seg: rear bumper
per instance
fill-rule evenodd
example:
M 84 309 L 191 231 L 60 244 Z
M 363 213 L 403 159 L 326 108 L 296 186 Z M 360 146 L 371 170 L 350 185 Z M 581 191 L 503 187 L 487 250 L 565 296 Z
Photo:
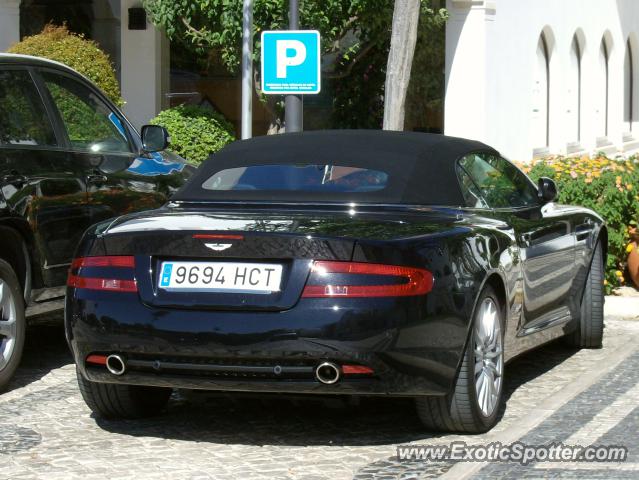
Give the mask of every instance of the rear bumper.
M 386 395 L 403 396 L 444 395 L 448 391 L 429 382 L 416 382 L 411 378 L 399 376 L 387 372 L 381 376 L 377 375 L 370 378 L 341 378 L 337 383 L 330 385 L 325 385 L 314 379 L 303 380 L 281 379 L 262 380 L 242 378 L 213 378 L 204 376 L 166 373 L 147 373 L 129 369 L 123 376 L 114 376 L 105 369 L 97 367 L 84 368 L 84 376 L 92 381 L 104 383 L 115 383 L 176 388 L 210 390 L 234 392 L 301 394 L 344 395 L 366 395 L 375 396 Z
M 136 294 L 102 292 L 68 289 L 65 322 L 68 339 L 80 372 L 89 380 L 99 382 L 229 391 L 291 393 L 418 396 L 447 394 L 452 386 L 467 333 L 467 320 L 437 308 L 437 293 L 419 298 L 350 299 L 337 307 L 332 299 L 301 299 L 293 309 L 280 312 L 245 312 L 159 309 L 143 305 Z M 328 385 L 317 381 L 313 370 L 325 360 L 339 365 L 359 365 L 369 367 L 375 372 L 370 375 L 342 375 L 338 382 Z M 86 364 L 88 354 L 120 354 L 128 364 L 124 375 L 114 376 L 102 365 Z

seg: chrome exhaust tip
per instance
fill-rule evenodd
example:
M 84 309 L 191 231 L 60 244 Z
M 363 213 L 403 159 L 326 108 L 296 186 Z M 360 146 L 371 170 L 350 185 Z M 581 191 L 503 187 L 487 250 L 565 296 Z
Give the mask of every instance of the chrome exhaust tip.
M 324 362 L 316 367 L 315 372 L 316 379 L 320 382 L 327 385 L 334 384 L 340 379 L 340 370 L 339 366 L 334 363 L 330 362 Z
M 124 374 L 126 370 L 126 366 L 125 362 L 121 356 L 116 354 L 112 354 L 107 357 L 106 362 L 106 367 L 111 374 L 119 376 Z

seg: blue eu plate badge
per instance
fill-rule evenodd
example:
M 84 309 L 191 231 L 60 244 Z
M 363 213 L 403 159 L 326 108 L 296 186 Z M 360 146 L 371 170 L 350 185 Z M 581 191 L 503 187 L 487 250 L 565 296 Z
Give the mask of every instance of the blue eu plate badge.
M 171 275 L 172 271 L 173 265 L 172 263 L 164 263 L 163 266 L 160 284 L 161 287 L 168 287 L 170 284 Z

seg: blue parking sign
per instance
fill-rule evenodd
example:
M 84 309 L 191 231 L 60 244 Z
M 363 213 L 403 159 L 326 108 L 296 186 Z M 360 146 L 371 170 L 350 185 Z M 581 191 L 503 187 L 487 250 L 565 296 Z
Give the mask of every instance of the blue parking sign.
M 303 31 L 290 30 L 288 31 L 263 31 L 261 37 L 262 91 L 266 94 L 316 94 L 320 92 L 321 84 L 320 61 L 320 35 L 318 31 L 309 30 Z

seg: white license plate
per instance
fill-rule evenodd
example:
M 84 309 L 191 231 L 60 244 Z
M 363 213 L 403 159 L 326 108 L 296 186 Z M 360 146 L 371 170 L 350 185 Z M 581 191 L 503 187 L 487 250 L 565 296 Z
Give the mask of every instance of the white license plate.
M 165 261 L 161 264 L 159 279 L 159 288 L 170 291 L 197 291 L 264 294 L 280 291 L 282 271 L 282 266 L 277 264 L 222 262 L 199 262 Z

